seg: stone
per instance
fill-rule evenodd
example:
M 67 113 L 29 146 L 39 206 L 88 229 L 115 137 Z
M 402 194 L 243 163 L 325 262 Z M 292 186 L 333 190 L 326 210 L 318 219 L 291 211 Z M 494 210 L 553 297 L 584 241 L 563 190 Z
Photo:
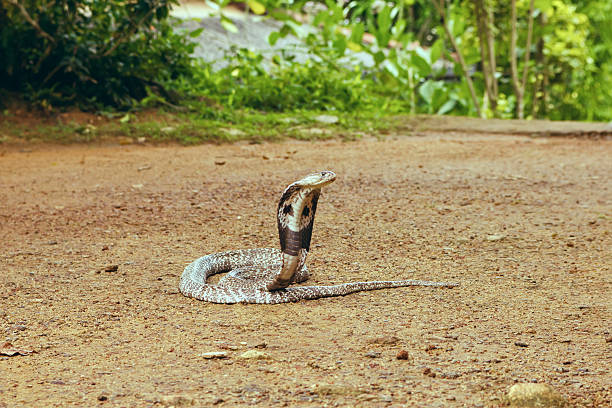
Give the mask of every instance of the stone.
M 202 357 L 206 359 L 223 359 L 228 357 L 227 352 L 219 351 L 215 352 L 207 352 L 198 354 L 198 356 Z
M 552 387 L 550 385 L 541 383 L 519 383 L 511 386 L 505 397 L 506 402 L 511 406 L 515 407 L 534 408 L 555 408 L 567 406 L 567 402 L 563 396 Z
M 314 118 L 316 121 L 320 123 L 331 124 L 337 123 L 339 120 L 338 116 L 332 115 L 328 115 L 322 114 L 324 115 L 319 115 Z
M 181 407 L 194 406 L 197 404 L 197 400 L 193 398 L 180 395 L 171 395 L 165 396 L 160 397 L 159 401 L 162 406 L 169 407 Z
M 248 350 L 238 356 L 240 357 L 238 358 L 247 359 L 253 359 L 257 360 L 264 359 L 269 359 L 270 357 L 268 354 L 262 351 L 258 350 Z

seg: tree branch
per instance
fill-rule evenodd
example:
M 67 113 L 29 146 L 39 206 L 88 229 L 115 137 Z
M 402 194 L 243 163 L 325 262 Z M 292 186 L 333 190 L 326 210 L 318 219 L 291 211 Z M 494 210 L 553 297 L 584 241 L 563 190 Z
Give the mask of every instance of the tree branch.
M 56 43 L 55 39 L 41 28 L 39 24 L 30 16 L 28 12 L 22 4 L 16 0 L 6 0 L 11 4 L 18 8 L 25 19 L 28 23 L 34 27 L 39 34 L 41 36 L 53 43 Z
M 533 31 L 534 17 L 533 19 L 534 7 L 534 0 L 530 0 L 530 6 L 528 20 L 528 27 L 527 42 L 525 50 L 522 83 L 523 90 L 526 87 L 528 70 L 528 65 L 530 58 Z

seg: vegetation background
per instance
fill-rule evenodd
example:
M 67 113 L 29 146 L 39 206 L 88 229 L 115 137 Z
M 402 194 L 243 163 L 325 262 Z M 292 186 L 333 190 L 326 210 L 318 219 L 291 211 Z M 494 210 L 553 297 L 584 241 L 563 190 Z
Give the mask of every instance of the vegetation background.
M 309 51 L 309 60 L 297 62 L 289 51 L 281 50 L 273 55 L 235 48 L 226 53 L 224 68 L 213 69 L 214 61 L 191 57 L 202 29 L 189 32 L 176 28 L 178 23 L 169 16 L 175 0 L 0 0 L 0 104 L 6 108 L 15 97 L 50 113 L 70 106 L 93 112 L 113 112 L 156 107 L 193 120 L 217 120 L 224 123 L 258 119 L 271 112 L 327 112 L 368 117 L 401 113 L 421 113 L 477 116 L 489 118 L 545 118 L 555 120 L 612 121 L 612 3 L 606 0 L 452 0 L 348 1 L 254 0 L 236 2 L 251 13 L 279 21 L 279 30 L 269 36 L 270 45 L 290 34 L 300 39 Z M 205 1 L 228 31 L 238 30 L 225 9 L 231 3 L 226 0 Z M 370 54 L 374 63 L 368 66 L 353 57 L 356 51 Z

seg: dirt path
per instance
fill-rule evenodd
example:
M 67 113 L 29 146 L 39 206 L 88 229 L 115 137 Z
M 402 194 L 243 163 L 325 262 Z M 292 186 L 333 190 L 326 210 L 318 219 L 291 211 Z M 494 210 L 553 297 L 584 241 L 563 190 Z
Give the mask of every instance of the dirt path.
M 0 406 L 145 406 L 181 404 L 233 406 L 455 406 L 496 407 L 510 384 L 534 381 L 551 384 L 575 405 L 610 406 L 612 399 L 610 365 L 612 357 L 611 308 L 612 246 L 612 143 L 603 141 L 451 134 L 378 141 L 301 143 L 189 147 L 35 147 L 33 151 L 0 151 L 0 328 L 4 341 L 35 354 L 0 357 Z M 402 288 L 285 305 L 215 305 L 184 298 L 176 289 L 184 265 L 203 254 L 237 248 L 276 246 L 275 207 L 284 185 L 314 170 L 333 169 L 339 176 L 320 199 L 310 261 L 314 283 L 327 284 L 360 280 L 413 278 L 462 282 L 458 289 Z M 264 352 L 268 359 L 243 359 L 239 355 L 251 349 Z M 201 353 L 226 351 L 226 359 L 205 359 Z M 395 358 L 404 349 L 409 360 Z

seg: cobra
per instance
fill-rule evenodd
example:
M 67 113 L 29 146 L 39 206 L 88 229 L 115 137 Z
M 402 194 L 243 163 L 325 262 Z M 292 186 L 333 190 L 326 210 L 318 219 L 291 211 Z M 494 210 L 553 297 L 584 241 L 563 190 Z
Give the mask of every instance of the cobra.
M 186 296 L 205 301 L 217 303 L 251 303 L 274 304 L 336 296 L 343 296 L 355 292 L 380 289 L 412 286 L 453 287 L 459 283 L 412 280 L 354 282 L 327 286 L 289 286 L 293 283 L 305 282 L 309 276 L 308 269 L 305 262 L 310 248 L 315 215 L 322 188 L 335 181 L 337 175 L 330 171 L 321 171 L 307 176 L 289 185 L 284 191 L 278 204 L 277 219 L 280 244 L 280 249 L 266 248 L 235 250 L 207 255 L 197 259 L 188 265 L 184 270 L 180 280 L 179 289 Z M 208 278 L 214 274 L 229 272 L 215 285 L 207 283 Z

